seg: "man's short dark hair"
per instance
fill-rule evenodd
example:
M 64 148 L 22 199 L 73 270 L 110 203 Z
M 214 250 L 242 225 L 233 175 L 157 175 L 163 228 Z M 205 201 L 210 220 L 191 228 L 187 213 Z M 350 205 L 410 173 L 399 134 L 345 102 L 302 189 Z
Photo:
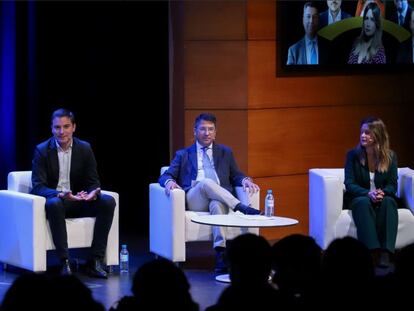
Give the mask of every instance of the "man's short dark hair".
M 303 10 L 304 12 L 307 7 L 315 8 L 318 12 L 318 9 L 315 2 L 311 1 L 308 2 L 307 1 L 304 5 Z
M 212 122 L 216 127 L 216 118 L 214 114 L 208 113 L 202 113 L 195 119 L 194 128 L 197 128 L 199 124 L 202 121 L 207 121 Z
M 75 118 L 74 114 L 70 111 L 64 108 L 62 108 L 55 110 L 52 114 L 51 119 L 51 123 L 53 123 L 54 118 L 58 118 L 67 117 L 71 120 L 72 124 L 75 124 Z

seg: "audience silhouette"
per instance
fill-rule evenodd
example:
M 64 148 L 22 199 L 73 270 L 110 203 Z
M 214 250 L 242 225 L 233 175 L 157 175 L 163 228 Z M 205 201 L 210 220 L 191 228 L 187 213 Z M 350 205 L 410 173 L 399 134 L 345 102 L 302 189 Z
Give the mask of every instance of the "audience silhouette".
M 277 291 L 269 284 L 269 277 L 271 270 L 271 249 L 270 245 L 265 238 L 252 234 L 245 234 L 237 237 L 233 240 L 229 241 L 227 257 L 229 262 L 231 285 L 224 290 L 216 304 L 205 309 L 209 311 L 220 310 L 271 310 L 276 304 L 280 303 Z
M 266 239 L 258 235 L 243 234 L 228 242 L 227 255 L 230 271 L 231 284 L 223 290 L 216 304 L 209 307 L 205 311 L 238 310 L 270 310 L 274 309 L 305 310 L 315 307 L 327 310 L 340 303 L 340 308 L 363 307 L 378 309 L 385 307 L 406 307 L 411 301 L 411 288 L 410 283 L 414 277 L 414 244 L 406 246 L 396 254 L 395 271 L 388 270 L 386 275 L 383 269 L 380 275 L 375 275 L 374 261 L 368 248 L 360 241 L 351 237 L 340 238 L 333 241 L 323 253 L 312 237 L 296 234 L 284 237 L 271 247 Z M 18 277 L 5 294 L 0 311 L 23 310 L 77 310 L 100 311 L 106 310 L 103 305 L 94 300 L 91 290 L 74 275 L 51 277 L 46 274 L 27 273 Z M 199 305 L 191 298 L 190 285 L 184 272 L 171 261 L 164 259 L 156 259 L 142 265 L 133 277 L 132 296 L 125 296 L 108 310 L 113 311 L 138 310 L 168 310 L 199 311 Z M 273 267 L 273 279 L 269 280 Z
M 294 234 L 283 238 L 274 244 L 272 248 L 273 269 L 274 271 L 273 281 L 288 304 L 293 308 L 304 308 L 317 301 L 320 277 L 322 254 L 321 248 L 316 244 L 315 240 L 311 237 L 299 234 Z
M 199 311 L 199 305 L 193 301 L 190 292 L 190 285 L 183 271 L 172 262 L 166 259 L 156 259 L 146 263 L 140 267 L 134 276 L 132 288 L 133 297 L 129 296 L 122 298 L 118 303 L 117 307 L 110 308 L 112 310 L 171 310 L 194 311 Z
M 375 275 L 374 264 L 369 249 L 360 241 L 351 237 L 344 237 L 333 241 L 328 247 L 325 252 L 322 259 L 322 291 L 329 305 L 335 304 L 341 302 L 341 307 L 348 308 L 354 307 L 357 301 L 359 306 L 367 307 L 372 304 L 374 291 L 373 292 Z

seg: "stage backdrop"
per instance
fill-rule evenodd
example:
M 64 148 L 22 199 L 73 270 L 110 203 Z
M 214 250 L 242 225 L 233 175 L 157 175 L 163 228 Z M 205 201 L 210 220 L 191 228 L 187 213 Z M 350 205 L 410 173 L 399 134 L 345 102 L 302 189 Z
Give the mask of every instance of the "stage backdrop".
M 262 209 L 266 190 L 271 187 L 275 195 L 275 209 L 277 215 L 298 218 L 299 226 L 261 230 L 261 234 L 270 239 L 276 239 L 291 233 L 308 233 L 308 169 L 320 167 L 343 167 L 347 150 L 353 148 L 358 141 L 360 119 L 367 115 L 376 115 L 382 118 L 388 126 L 392 148 L 398 153 L 400 166 L 414 166 L 414 147 L 412 143 L 414 103 L 408 74 L 394 74 L 324 75 L 297 77 L 279 77 L 275 75 L 277 39 L 276 34 L 276 3 L 272 1 L 187 1 L 171 3 L 173 49 L 181 53 L 174 53 L 174 71 L 172 75 L 174 119 L 185 120 L 185 128 L 173 127 L 172 150 L 192 143 L 192 128 L 194 117 L 202 111 L 211 111 L 218 116 L 218 141 L 232 147 L 242 169 L 255 179 L 262 189 L 261 195 Z

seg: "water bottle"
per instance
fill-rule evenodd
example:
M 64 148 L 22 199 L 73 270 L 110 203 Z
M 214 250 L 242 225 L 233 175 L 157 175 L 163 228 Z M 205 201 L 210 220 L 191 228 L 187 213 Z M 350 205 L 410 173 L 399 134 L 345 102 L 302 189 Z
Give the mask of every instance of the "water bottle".
M 274 214 L 274 199 L 273 194 L 271 189 L 269 189 L 268 191 L 267 189 L 267 194 L 265 198 L 265 216 L 268 217 L 272 217 Z
M 127 245 L 125 244 L 123 244 L 120 253 L 120 272 L 123 273 L 128 273 L 129 271 L 129 253 L 127 249 Z

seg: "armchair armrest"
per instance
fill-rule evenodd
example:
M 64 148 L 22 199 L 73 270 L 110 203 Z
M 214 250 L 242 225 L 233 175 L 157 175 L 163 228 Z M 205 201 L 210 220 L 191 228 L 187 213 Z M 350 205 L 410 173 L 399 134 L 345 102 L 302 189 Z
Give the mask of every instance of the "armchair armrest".
M 6 263 L 34 271 L 46 271 L 46 261 L 44 255 L 46 251 L 46 235 L 47 231 L 45 211 L 45 198 L 39 196 L 8 190 L 0 190 L 0 237 L 0 261 Z
M 258 192 L 251 194 L 247 192 L 246 193 L 243 189 L 243 187 L 238 186 L 240 187 L 235 187 L 237 197 L 243 204 L 247 205 L 251 204 L 252 207 L 256 209 L 260 210 L 260 189 Z
M 169 259 L 175 262 L 185 261 L 185 192 L 180 189 L 174 189 L 168 197 L 165 193 L 165 189 L 157 183 L 153 183 L 149 185 L 150 199 L 150 209 L 149 213 L 150 217 L 150 251 L 161 256 Z
M 309 233 L 316 241 L 321 248 L 325 249 L 334 238 L 334 232 L 335 224 L 342 210 L 343 206 L 344 184 L 340 177 L 326 169 L 311 169 L 309 172 Z
M 414 170 L 413 170 L 409 168 L 400 168 L 398 174 L 399 172 L 398 192 L 398 196 L 402 199 L 405 204 L 411 211 L 414 215 Z

